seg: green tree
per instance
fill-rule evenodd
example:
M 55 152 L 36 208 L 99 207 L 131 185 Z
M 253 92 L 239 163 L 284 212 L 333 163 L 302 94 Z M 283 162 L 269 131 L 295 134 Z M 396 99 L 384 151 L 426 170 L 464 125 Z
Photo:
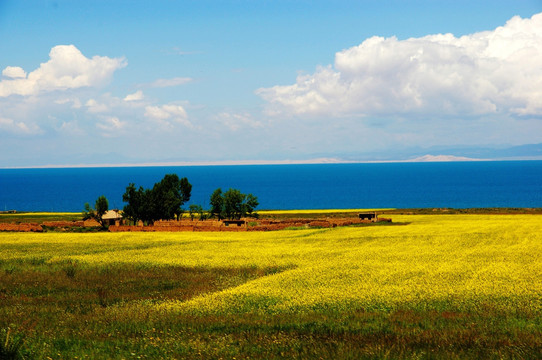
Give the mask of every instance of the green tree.
M 106 227 L 103 220 L 103 216 L 108 210 L 108 202 L 107 198 L 103 195 L 98 197 L 95 203 L 95 207 L 94 209 L 90 207 L 89 203 L 84 203 L 83 219 L 86 220 L 90 219 L 94 219 L 101 224 L 102 227 Z
M 224 193 L 223 194 L 220 188 L 213 192 L 210 199 L 211 209 L 210 211 L 213 216 L 217 216 L 218 218 L 239 219 L 246 216 L 258 216 L 254 213 L 254 209 L 259 205 L 257 197 L 252 194 L 244 194 L 240 192 L 240 190 L 231 188 Z
M 143 188 L 141 187 L 137 191 L 134 183 L 131 183 L 127 186 L 126 191 L 123 195 L 123 202 L 128 203 L 124 207 L 123 211 L 124 217 L 131 219 L 136 224 L 140 219 L 142 221 L 140 208 L 142 200 L 142 196 Z
M 222 191 L 221 188 L 217 188 L 212 194 L 210 198 L 210 205 L 211 207 L 209 212 L 212 217 L 215 216 L 220 220 L 224 217 L 223 209 L 224 203 L 224 199 L 222 195 Z
M 246 195 L 246 196 L 243 203 L 243 210 L 242 208 L 243 213 L 249 216 L 253 216 L 253 215 L 257 217 L 257 214 L 254 213 L 255 208 L 259 205 L 259 203 L 257 199 L 257 197 L 250 193 Z
M 225 217 L 229 219 L 240 219 L 242 211 L 243 195 L 239 190 L 231 188 L 225 192 L 223 196 L 224 198 L 224 209 Z
M 124 217 L 125 217 L 136 223 L 141 220 L 141 221 L 148 222 L 152 221 L 152 215 L 154 211 L 154 205 L 150 189 L 145 189 L 141 186 L 136 190 L 135 184 L 130 183 L 123 195 L 123 201 L 127 203 L 124 207 L 123 211 Z
M 152 223 L 157 220 L 161 219 L 168 220 L 180 217 L 183 211 L 181 206 L 190 199 L 192 186 L 185 177 L 181 179 L 175 174 L 166 174 L 162 180 L 154 185 L 152 189 L 145 189 L 141 186 L 137 191 L 134 184 L 130 183 L 123 196 L 123 201 L 127 203 L 124 208 L 124 215 L 136 222 L 141 220 L 147 223 Z
M 107 198 L 103 195 L 97 198 L 95 205 L 96 213 L 97 217 L 101 220 L 99 221 L 103 223 L 102 218 L 108 210 L 108 206 L 109 206 Z
M 94 209 L 90 207 L 89 203 L 88 202 L 84 204 L 84 209 L 82 213 L 83 217 L 83 220 L 94 219 L 95 215 L 95 211 Z

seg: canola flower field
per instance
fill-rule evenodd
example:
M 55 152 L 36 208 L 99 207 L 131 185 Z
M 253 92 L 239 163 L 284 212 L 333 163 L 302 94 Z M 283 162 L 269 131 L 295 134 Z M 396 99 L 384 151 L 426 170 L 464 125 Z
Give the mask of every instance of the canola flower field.
M 517 359 L 542 358 L 542 215 L 393 215 L 393 221 L 405 225 L 229 233 L 94 233 L 90 234 L 56 233 L 0 233 L 0 329 L 11 329 L 12 338 L 26 336 L 19 352 L 29 358 L 263 358 L 391 358 L 473 358 Z

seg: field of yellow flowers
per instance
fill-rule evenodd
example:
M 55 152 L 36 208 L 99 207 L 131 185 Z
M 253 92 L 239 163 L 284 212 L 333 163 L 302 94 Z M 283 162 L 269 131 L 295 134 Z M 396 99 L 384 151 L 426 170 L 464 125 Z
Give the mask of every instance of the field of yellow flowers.
M 0 233 L 0 329 L 10 329 L 12 338 L 25 336 L 20 353 L 39 358 L 318 358 L 542 358 L 542 215 L 467 215 L 393 215 L 393 221 L 402 225 L 232 233 L 94 233 L 90 234 L 56 233 Z

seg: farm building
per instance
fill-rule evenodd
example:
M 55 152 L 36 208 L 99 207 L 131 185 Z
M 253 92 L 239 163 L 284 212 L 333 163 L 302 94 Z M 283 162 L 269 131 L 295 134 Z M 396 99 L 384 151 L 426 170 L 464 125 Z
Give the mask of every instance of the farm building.
M 378 220 L 378 216 L 376 212 L 365 212 L 363 213 L 359 213 L 358 215 L 361 221 L 362 220 L 367 220 L 373 222 L 377 222 Z
M 102 217 L 103 222 L 104 220 L 104 225 L 108 226 L 115 225 L 120 225 L 122 221 L 122 215 L 121 211 L 114 209 L 116 210 L 108 210 Z

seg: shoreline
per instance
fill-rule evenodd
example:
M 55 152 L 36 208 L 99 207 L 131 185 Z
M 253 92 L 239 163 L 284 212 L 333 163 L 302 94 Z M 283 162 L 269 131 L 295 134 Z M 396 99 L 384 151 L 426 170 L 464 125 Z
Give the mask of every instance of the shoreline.
M 400 163 L 434 163 L 475 162 L 497 162 L 520 161 L 542 161 L 542 157 L 498 158 L 487 158 L 481 159 L 475 158 L 459 157 L 447 155 L 427 155 L 413 159 L 391 160 L 346 160 L 329 158 L 302 160 L 253 160 L 231 161 L 171 162 L 117 163 L 89 164 L 63 164 L 57 165 L 53 164 L 26 166 L 6 166 L 0 167 L 0 170 L 46 169 L 113 168 L 164 167 L 188 167 L 211 166 L 257 166 L 298 165 L 323 165 L 346 164 L 377 164 Z

